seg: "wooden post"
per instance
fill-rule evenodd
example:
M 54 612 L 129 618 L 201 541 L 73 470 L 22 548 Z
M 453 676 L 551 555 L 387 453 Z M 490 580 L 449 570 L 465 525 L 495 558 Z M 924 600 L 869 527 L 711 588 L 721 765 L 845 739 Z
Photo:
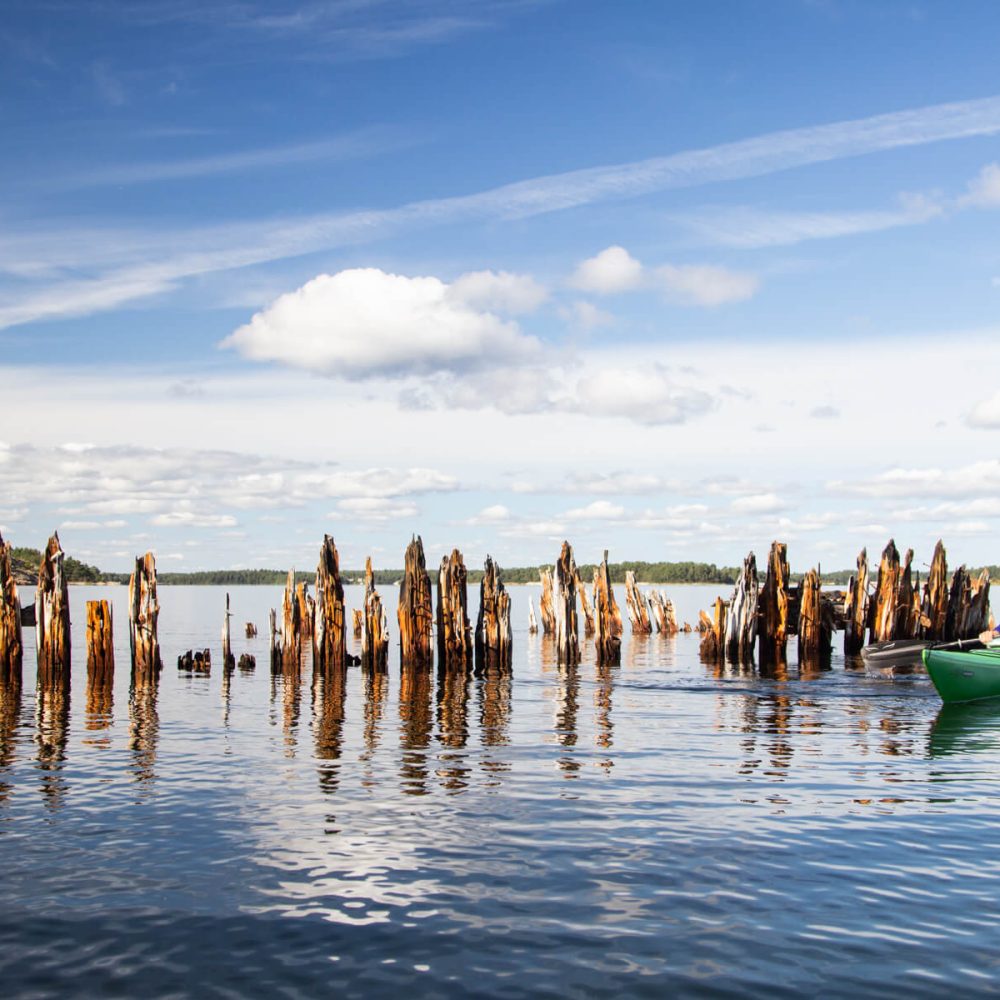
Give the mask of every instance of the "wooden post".
M 426 571 L 422 539 L 418 536 L 412 538 L 405 555 L 404 575 L 399 592 L 398 620 L 399 624 L 402 668 L 431 669 L 433 662 L 432 641 L 433 617 L 429 576 Z
M 333 670 L 341 671 L 345 665 L 346 639 L 346 608 L 339 568 L 339 555 L 333 538 L 324 534 L 316 576 L 315 588 L 316 594 L 315 627 L 313 633 L 313 647 L 314 669 L 328 675 Z
M 159 607 L 157 599 L 155 560 L 152 552 L 147 552 L 143 557 L 136 557 L 134 570 L 130 577 L 129 590 L 129 607 L 130 641 L 133 676 L 138 675 L 149 678 L 156 678 L 162 669 L 162 663 L 157 631 Z
M 869 615 L 869 574 L 867 556 L 867 550 L 863 548 L 857 558 L 857 573 L 850 578 L 845 604 L 845 620 L 844 651 L 846 657 L 859 654 L 865 643 L 865 630 Z
M 798 635 L 798 655 L 800 664 L 809 663 L 825 665 L 829 660 L 831 648 L 832 623 L 832 607 L 821 595 L 821 579 L 816 569 L 810 569 L 800 584 L 800 597 Z
M 542 631 L 544 635 L 554 635 L 556 627 L 553 592 L 553 582 L 551 570 L 546 566 L 538 570 L 542 587 L 539 610 L 542 624 Z
M 300 607 L 295 591 L 294 569 L 290 569 L 286 581 L 286 586 L 283 594 L 282 613 L 282 640 L 281 644 L 283 669 L 299 672 L 301 664 L 301 630 Z
M 467 572 L 461 552 L 455 548 L 450 556 L 442 559 L 439 572 L 437 602 L 438 655 L 440 671 L 470 672 L 473 664 L 473 650 L 470 624 L 467 609 Z
M 572 664 L 579 662 L 580 657 L 578 630 L 576 587 L 577 572 L 572 549 L 568 542 L 564 540 L 556 569 L 556 583 L 555 604 L 557 662 Z
M 575 578 L 575 583 L 576 591 L 579 597 L 584 617 L 584 631 L 585 637 L 593 636 L 595 629 L 594 617 L 591 603 L 588 597 L 586 587 L 582 581 L 578 569 Z
M 925 589 L 922 609 L 923 637 L 935 641 L 939 641 L 945 638 L 947 627 L 949 596 L 946 551 L 940 538 L 935 548 Z
M 533 600 L 529 594 L 529 607 L 528 611 L 529 615 L 529 624 L 528 629 L 529 633 L 534 634 L 538 632 L 538 625 L 533 606 Z
M 353 619 L 353 632 L 355 638 L 363 638 L 364 631 L 365 613 L 363 609 L 353 609 L 352 615 Z
M 303 639 L 311 638 L 313 634 L 315 615 L 315 602 L 308 592 L 308 584 L 303 582 L 296 585 L 295 594 L 299 607 L 300 632 Z
M 735 587 L 728 611 L 725 636 L 725 656 L 731 663 L 752 663 L 757 634 L 758 615 L 759 581 L 756 565 L 755 555 L 752 551 L 744 560 L 743 569 Z
M 245 638 L 256 638 L 258 633 L 256 625 L 252 622 L 247 622 L 245 625 Z
M 882 554 L 878 572 L 875 592 L 870 611 L 871 619 L 869 637 L 871 643 L 890 640 L 896 638 L 895 631 L 900 571 L 899 554 L 893 539 L 890 539 Z
M 904 563 L 899 573 L 895 606 L 895 621 L 892 638 L 901 639 L 912 638 L 916 636 L 919 629 L 919 599 L 914 597 L 914 588 L 912 580 L 912 571 L 913 549 L 908 549 L 905 554 Z
M 699 648 L 699 654 L 704 661 L 718 663 L 723 662 L 725 657 L 725 642 L 727 611 L 724 599 L 720 595 L 714 603 L 712 616 L 707 615 L 703 610 L 699 612 L 700 629 L 702 636 Z
M 949 596 L 946 638 L 950 640 L 976 637 L 989 627 L 989 592 L 990 586 L 989 571 L 984 569 L 977 581 L 973 582 L 964 566 L 960 566 L 954 574 Z
M 368 672 L 382 673 L 387 670 L 388 642 L 387 616 L 374 584 L 374 576 L 370 556 L 366 562 L 366 572 L 364 622 L 361 657 L 362 665 Z
M 598 663 L 611 665 L 621 663 L 621 635 L 623 630 L 620 612 L 616 603 L 607 563 L 607 551 L 605 549 L 601 565 L 595 569 L 594 584 L 595 638 Z
M 759 595 L 759 662 L 763 666 L 784 662 L 789 624 L 789 566 L 787 560 L 787 545 L 774 540 L 770 548 L 764 584 Z
M 652 630 L 650 622 L 646 600 L 637 585 L 634 571 L 628 570 L 625 575 L 625 582 L 626 598 L 633 634 L 650 634 Z
M 475 636 L 476 669 L 479 675 L 494 667 L 505 671 L 510 670 L 512 663 L 512 631 L 510 617 L 510 597 L 504 586 L 499 569 L 490 556 L 487 556 L 480 588 L 480 604 Z
M 36 601 L 36 643 L 39 682 L 47 685 L 55 682 L 69 682 L 71 661 L 70 622 L 68 584 L 63 571 L 64 554 L 59 542 L 58 534 L 54 533 L 50 538 L 40 563 Z
M 277 616 L 275 608 L 269 609 L 269 642 L 271 674 L 273 675 L 282 673 L 283 653 L 281 639 L 277 626 Z
M 659 633 L 673 635 L 678 632 L 678 625 L 675 612 L 671 601 L 662 590 L 652 589 L 648 596 L 652 622 Z
M 21 622 L 21 611 L 17 587 L 12 568 L 11 545 L 0 537 L 0 685 L 21 685 L 22 673 L 23 649 Z
M 112 610 L 107 600 L 99 600 L 86 602 L 86 634 L 88 683 L 98 690 L 107 685 L 114 674 L 114 650 Z
M 232 671 L 235 667 L 235 658 L 232 652 L 231 645 L 231 637 L 230 620 L 231 616 L 230 607 L 230 596 L 227 591 L 226 598 L 226 608 L 222 630 L 222 653 L 224 673 Z

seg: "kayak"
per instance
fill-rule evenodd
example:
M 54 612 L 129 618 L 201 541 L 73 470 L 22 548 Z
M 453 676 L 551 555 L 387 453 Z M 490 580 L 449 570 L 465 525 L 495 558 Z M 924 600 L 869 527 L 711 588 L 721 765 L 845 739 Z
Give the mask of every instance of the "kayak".
M 908 665 L 919 666 L 922 662 L 922 654 L 925 649 L 938 649 L 958 651 L 983 648 L 983 643 L 977 638 L 945 642 L 935 642 L 923 639 L 902 639 L 883 641 L 867 645 L 861 651 L 862 658 L 867 666 L 901 666 Z
M 945 703 L 965 702 L 1000 697 L 1000 647 L 993 646 L 988 648 L 960 651 L 928 649 L 923 652 L 923 662 L 936 689 Z

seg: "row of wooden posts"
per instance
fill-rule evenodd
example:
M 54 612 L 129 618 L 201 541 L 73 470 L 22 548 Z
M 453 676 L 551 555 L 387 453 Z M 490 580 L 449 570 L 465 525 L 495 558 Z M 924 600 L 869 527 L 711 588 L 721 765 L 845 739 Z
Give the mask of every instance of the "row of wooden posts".
M 701 653 L 704 660 L 749 663 L 756 652 L 762 666 L 784 661 L 788 636 L 797 635 L 799 660 L 828 659 L 835 628 L 843 626 L 845 655 L 856 655 L 866 642 L 905 638 L 944 640 L 974 637 L 990 625 L 988 571 L 973 580 L 963 566 L 956 570 L 949 585 L 945 547 L 938 541 L 925 585 L 914 577 L 911 549 L 902 561 L 892 539 L 883 552 L 873 593 L 870 584 L 866 550 L 861 551 L 847 591 L 823 593 L 818 569 L 810 569 L 797 588 L 791 588 L 786 544 L 773 542 L 762 587 L 752 552 L 747 557 L 729 603 L 719 596 L 710 614 L 700 612 Z M 474 633 L 470 625 L 466 566 L 458 549 L 443 559 L 438 574 L 436 613 L 421 538 L 415 536 L 407 548 L 397 610 L 402 667 L 431 670 L 434 660 L 433 635 L 436 622 L 438 664 L 443 673 L 510 669 L 512 654 L 511 604 L 497 564 L 488 556 L 480 588 L 480 609 Z M 270 659 L 272 673 L 298 669 L 304 642 L 311 641 L 314 669 L 326 675 L 352 661 L 346 649 L 347 615 L 337 549 L 331 536 L 324 536 L 315 581 L 315 599 L 290 571 L 282 601 L 280 629 L 277 609 L 270 611 Z M 553 571 L 540 570 L 542 631 L 554 638 L 558 662 L 570 664 L 580 661 L 578 602 L 583 611 L 585 636 L 594 638 L 599 663 L 619 663 L 623 625 L 608 571 L 607 552 L 594 572 L 591 601 L 577 568 L 571 546 L 565 541 Z M 68 681 L 70 665 L 69 597 L 58 534 L 52 534 L 40 563 L 35 605 L 38 676 L 42 685 Z M 157 633 L 158 606 L 154 554 L 138 557 L 129 583 L 129 628 L 133 677 L 155 678 L 163 668 Z M 21 611 L 11 565 L 10 545 L 0 540 L 0 680 L 20 683 L 22 662 Z M 370 671 L 385 672 L 388 659 L 388 619 L 367 560 L 363 608 L 354 611 L 353 631 L 361 641 L 360 664 Z M 675 633 L 680 630 L 671 602 L 659 591 L 642 594 L 631 571 L 624 586 L 633 633 Z M 87 602 L 88 673 L 99 678 L 114 668 L 111 608 L 106 600 Z M 234 668 L 228 594 L 222 636 L 224 670 Z M 533 606 L 529 601 L 529 629 L 538 631 Z

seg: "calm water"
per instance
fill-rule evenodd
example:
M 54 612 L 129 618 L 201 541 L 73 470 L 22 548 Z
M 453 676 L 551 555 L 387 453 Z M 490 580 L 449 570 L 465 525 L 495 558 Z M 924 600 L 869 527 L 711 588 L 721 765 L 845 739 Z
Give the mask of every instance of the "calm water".
M 548 642 L 526 632 L 527 600 L 538 588 L 513 588 L 516 654 L 512 678 L 401 686 L 396 649 L 386 678 L 373 681 L 351 668 L 342 687 L 323 691 L 306 663 L 300 683 L 271 679 L 267 665 L 266 610 L 281 600 L 278 588 L 231 588 L 235 651 L 256 653 L 257 672 L 222 677 L 219 639 L 224 589 L 162 587 L 160 631 L 166 662 L 157 693 L 130 700 L 124 588 L 73 589 L 74 680 L 68 708 L 35 696 L 33 635 L 28 635 L 23 695 L 0 718 L 0 980 L 5 995 L 173 996 L 460 995 L 880 995 L 994 992 L 1000 974 L 1000 705 L 943 711 L 925 675 L 869 676 L 835 656 L 832 671 L 801 676 L 793 662 L 784 681 L 716 671 L 699 663 L 697 636 L 626 638 L 620 668 L 597 669 L 590 642 L 578 668 L 559 670 Z M 87 697 L 83 606 L 94 596 L 109 597 L 115 606 L 118 664 L 112 704 Z M 694 620 L 718 588 L 667 588 L 682 619 Z M 177 674 L 177 653 L 208 645 L 217 660 L 210 677 Z M 256 621 L 262 638 L 242 639 L 245 620 Z M 381 588 L 393 613 L 396 594 Z

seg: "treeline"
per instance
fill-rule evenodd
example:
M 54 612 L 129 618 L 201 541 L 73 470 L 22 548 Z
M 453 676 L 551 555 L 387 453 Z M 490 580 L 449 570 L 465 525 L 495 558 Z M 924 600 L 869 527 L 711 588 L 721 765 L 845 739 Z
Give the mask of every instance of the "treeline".
M 104 573 L 97 567 L 80 561 L 72 557 L 64 556 L 63 567 L 66 578 L 69 582 L 80 583 L 99 583 L 113 580 L 120 575 Z M 21 547 L 11 547 L 12 567 L 16 577 L 36 583 L 43 553 L 36 549 Z M 124 582 L 128 581 L 127 574 Z

